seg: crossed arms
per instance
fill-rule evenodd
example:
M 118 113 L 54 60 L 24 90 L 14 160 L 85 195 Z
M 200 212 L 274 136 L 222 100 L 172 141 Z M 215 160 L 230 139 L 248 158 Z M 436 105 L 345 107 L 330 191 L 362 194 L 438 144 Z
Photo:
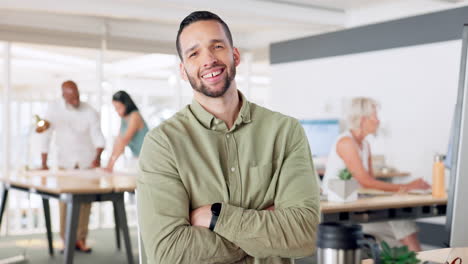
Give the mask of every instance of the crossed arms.
M 192 225 L 190 217 L 190 198 L 178 173 L 169 145 L 162 134 L 150 133 L 145 139 L 140 162 L 140 176 L 137 183 L 139 220 L 143 243 L 150 263 L 235 263 L 248 256 L 259 258 L 275 257 L 292 258 L 308 256 L 314 253 L 316 230 L 319 219 L 319 189 L 312 165 L 310 150 L 302 129 L 296 129 L 295 133 L 299 133 L 284 158 L 278 180 L 274 202 L 275 210 L 259 210 L 247 209 L 224 203 L 214 231 L 204 227 Z

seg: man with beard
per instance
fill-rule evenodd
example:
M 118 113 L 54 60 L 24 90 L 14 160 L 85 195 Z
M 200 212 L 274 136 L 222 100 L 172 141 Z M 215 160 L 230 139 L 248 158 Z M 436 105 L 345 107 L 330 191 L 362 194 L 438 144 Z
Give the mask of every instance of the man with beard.
M 176 41 L 178 53 L 181 60 L 180 69 L 182 77 L 189 81 L 194 91 L 193 102 L 149 133 L 145 138 L 140 159 L 140 174 L 137 181 L 139 222 L 144 248 L 150 263 L 294 263 L 294 258 L 310 255 L 314 252 L 316 231 L 319 220 L 319 190 L 308 142 L 298 120 L 266 109 L 250 102 L 238 91 L 235 80 L 236 68 L 240 62 L 240 53 L 233 45 L 232 37 L 228 27 L 216 14 L 200 10 L 189 15 L 181 22 Z

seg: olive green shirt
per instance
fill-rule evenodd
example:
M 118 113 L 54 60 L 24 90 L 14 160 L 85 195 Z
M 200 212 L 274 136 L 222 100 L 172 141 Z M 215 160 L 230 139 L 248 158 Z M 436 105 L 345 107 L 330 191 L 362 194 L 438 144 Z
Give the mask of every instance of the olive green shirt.
M 149 263 L 165 264 L 188 263 L 294 263 L 293 259 L 314 254 L 317 226 L 319 222 L 319 188 L 307 139 L 301 126 L 297 120 L 249 103 L 241 93 L 242 106 L 233 127 L 228 131 L 226 124 L 209 113 L 196 100 L 145 136 L 140 158 L 140 172 L 137 183 L 139 224 L 143 243 Z M 213 232 L 207 228 L 190 226 L 190 210 L 217 202 L 222 202 L 222 209 Z M 276 206 L 274 211 L 263 210 L 272 205 Z

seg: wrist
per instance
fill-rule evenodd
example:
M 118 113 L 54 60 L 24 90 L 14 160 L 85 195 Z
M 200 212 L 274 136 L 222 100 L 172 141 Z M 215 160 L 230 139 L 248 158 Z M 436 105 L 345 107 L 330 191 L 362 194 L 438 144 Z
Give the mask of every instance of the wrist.
M 118 158 L 118 156 L 116 155 L 111 155 L 110 160 L 111 162 L 115 163 Z

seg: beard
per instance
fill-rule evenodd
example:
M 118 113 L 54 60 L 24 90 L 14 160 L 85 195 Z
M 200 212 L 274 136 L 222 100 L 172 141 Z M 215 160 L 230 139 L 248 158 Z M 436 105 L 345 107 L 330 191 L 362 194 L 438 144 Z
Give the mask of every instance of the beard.
M 223 96 L 229 88 L 236 75 L 236 68 L 233 63 L 231 64 L 229 68 L 225 66 L 225 70 L 227 70 L 225 78 L 222 81 L 222 89 L 220 90 L 212 90 L 204 84 L 201 80 L 197 82 L 196 78 L 191 76 L 186 72 L 189 81 L 193 89 L 209 97 L 215 98 Z M 220 65 L 215 65 L 212 67 L 218 66 L 222 66 Z

